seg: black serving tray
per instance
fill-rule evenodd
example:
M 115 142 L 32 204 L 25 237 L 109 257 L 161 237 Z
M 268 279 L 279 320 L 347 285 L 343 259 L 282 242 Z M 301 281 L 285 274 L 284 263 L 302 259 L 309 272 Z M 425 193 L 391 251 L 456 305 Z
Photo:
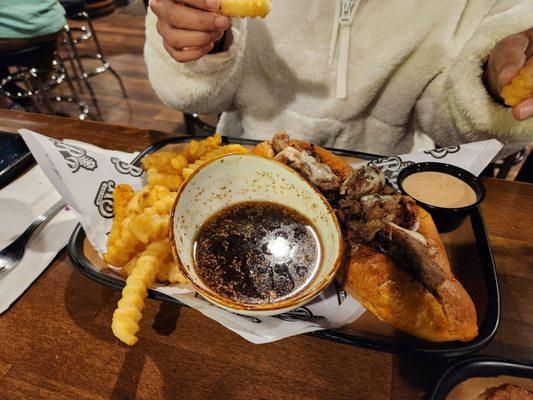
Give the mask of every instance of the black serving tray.
M 465 359 L 455 363 L 448 369 L 439 380 L 434 390 L 427 395 L 427 400 L 445 400 L 449 393 L 458 385 L 467 379 L 481 377 L 495 377 L 503 375 L 533 379 L 533 363 L 523 364 L 501 358 L 491 358 L 482 357 L 478 358 Z
M 342 328 L 333 330 L 325 330 L 309 333 L 314 336 L 346 344 L 382 351 L 424 356 L 445 357 L 456 357 L 468 354 L 479 350 L 488 344 L 494 336 L 498 328 L 500 317 L 500 295 L 495 266 L 486 228 L 480 208 L 474 208 L 469 215 L 483 277 L 487 296 L 484 317 L 480 323 L 478 337 L 467 343 L 460 342 L 434 343 L 417 339 L 405 334 L 395 337 L 391 337 L 367 332 L 361 333 L 356 330 L 349 332 Z M 82 226 L 78 225 L 71 236 L 68 246 L 68 251 L 74 266 L 89 278 L 104 285 L 120 290 L 124 287 L 124 280 L 105 274 L 94 268 L 91 262 L 84 253 L 84 243 L 86 236 Z M 182 136 L 162 141 L 148 148 L 138 155 L 132 163 L 140 166 L 140 160 L 145 156 L 159 150 L 168 145 L 187 142 L 193 139 L 202 139 L 208 136 Z M 378 155 L 338 149 L 329 149 L 337 155 L 368 160 L 378 159 Z M 183 304 L 177 300 L 154 290 L 148 289 L 149 297 L 156 300 L 174 303 Z M 248 139 L 223 137 L 223 143 L 237 143 L 245 145 L 255 145 L 259 141 Z

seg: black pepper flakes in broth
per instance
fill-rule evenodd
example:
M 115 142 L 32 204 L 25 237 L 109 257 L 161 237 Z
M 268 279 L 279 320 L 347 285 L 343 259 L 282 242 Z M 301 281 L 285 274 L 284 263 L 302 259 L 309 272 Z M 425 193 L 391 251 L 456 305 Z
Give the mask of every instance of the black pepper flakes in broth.
M 285 299 L 297 293 L 313 279 L 321 259 L 321 245 L 315 229 L 309 220 L 294 210 L 274 203 L 250 201 L 236 204 L 226 208 L 212 217 L 202 225 L 197 235 L 194 250 L 195 267 L 204 284 L 220 295 L 231 300 L 247 304 L 271 303 Z

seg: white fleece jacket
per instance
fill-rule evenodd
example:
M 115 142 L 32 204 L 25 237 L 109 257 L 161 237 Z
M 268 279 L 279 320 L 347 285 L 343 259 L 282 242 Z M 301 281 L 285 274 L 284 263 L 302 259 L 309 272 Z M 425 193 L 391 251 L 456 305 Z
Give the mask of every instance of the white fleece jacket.
M 317 144 L 387 155 L 403 153 L 432 145 L 431 141 L 418 139 L 428 136 L 441 147 L 495 137 L 505 143 L 507 153 L 516 150 L 533 139 L 533 120 L 519 122 L 514 120 L 510 109 L 495 103 L 482 82 L 483 66 L 496 42 L 510 35 L 533 27 L 533 0 L 363 0 L 355 16 L 350 33 L 347 98 L 337 99 L 337 63 L 328 63 L 330 45 L 339 0 L 273 0 L 273 11 L 266 19 L 232 20 L 233 44 L 227 52 L 206 56 L 195 62 L 177 63 L 166 52 L 156 28 L 156 16 L 149 11 L 146 22 L 145 57 L 152 86 L 166 105 L 190 113 L 224 113 L 217 127 L 222 134 L 261 139 L 270 137 L 274 131 L 284 128 L 294 137 L 307 139 Z

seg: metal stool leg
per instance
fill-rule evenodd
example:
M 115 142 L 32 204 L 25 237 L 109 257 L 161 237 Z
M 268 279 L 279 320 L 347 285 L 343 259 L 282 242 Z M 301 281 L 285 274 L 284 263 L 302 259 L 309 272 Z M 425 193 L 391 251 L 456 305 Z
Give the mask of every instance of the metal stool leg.
M 121 77 L 120 76 L 110 65 L 108 68 L 109 70 L 115 77 L 119 83 L 124 98 L 128 98 L 126 90 Z
M 28 96 L 30 99 L 32 103 L 35 108 L 39 113 L 43 113 L 41 105 L 37 100 L 36 95 L 33 94 Z M 31 83 L 25 75 L 23 79 L 27 87 L 30 88 L 32 87 Z M 51 113 L 49 109 L 47 113 Z
M 29 72 L 35 82 L 37 87 L 39 91 L 40 97 L 52 115 L 56 115 L 56 113 L 54 108 L 46 92 L 42 79 L 35 70 L 36 69 L 31 69 Z
M 58 55 L 57 60 L 58 65 L 59 63 L 59 67 L 64 75 L 68 86 L 71 92 L 72 97 L 80 110 L 81 114 L 79 115 L 79 119 L 83 120 L 89 113 L 87 105 L 83 102 L 75 88 L 75 87 L 62 59 Z
M 192 115 L 185 113 L 184 116 L 185 127 L 185 131 L 187 135 L 192 135 L 192 136 L 196 135 L 196 129 L 194 121 L 194 117 Z
M 533 183 L 533 153 L 530 153 L 525 160 L 525 161 L 521 169 L 517 175 L 515 180 L 518 181 L 522 182 Z
M 89 15 L 84 11 L 79 15 L 85 18 L 89 26 L 92 36 L 94 42 L 99 56 L 103 63 L 108 65 L 108 68 L 118 81 L 122 91 L 123 97 L 126 98 L 128 97 L 122 79 L 118 73 L 110 66 L 108 61 L 103 51 L 99 41 L 91 19 Z
M 71 44 L 69 37 L 70 30 L 68 26 L 69 25 L 65 25 L 63 32 L 63 38 L 62 43 L 67 52 L 67 58 L 70 65 L 74 74 L 75 74 L 78 87 L 81 94 L 84 94 L 84 90 L 82 84 L 82 72 L 78 70 L 74 62 L 74 56 Z
M 36 92 L 32 83 L 28 77 L 29 73 L 31 77 L 30 71 L 26 68 L 19 68 L 16 73 L 22 77 L 22 80 L 26 86 L 27 97 L 29 97 L 37 111 L 41 113 L 55 114 L 54 109 L 49 101 L 48 104 L 44 99 L 41 94 L 43 89 L 42 81 L 40 81 L 41 86 L 38 90 L 39 94 L 34 93 Z M 44 103 L 47 107 L 46 112 L 43 112 L 42 103 Z M 41 98 L 41 102 L 37 101 Z
M 101 112 L 94 88 L 91 83 L 89 77 L 84 68 L 83 64 L 72 36 L 72 33 L 68 25 L 65 27 L 65 31 L 67 38 L 67 46 L 72 53 L 77 64 L 80 74 L 77 78 L 83 80 L 88 90 L 91 97 L 97 113 L 98 120 L 102 120 L 102 116 Z
M 498 173 L 496 177 L 498 179 L 506 179 L 507 176 L 513 164 L 513 162 L 517 154 L 518 153 L 513 153 L 505 158 L 503 163 L 499 169 Z

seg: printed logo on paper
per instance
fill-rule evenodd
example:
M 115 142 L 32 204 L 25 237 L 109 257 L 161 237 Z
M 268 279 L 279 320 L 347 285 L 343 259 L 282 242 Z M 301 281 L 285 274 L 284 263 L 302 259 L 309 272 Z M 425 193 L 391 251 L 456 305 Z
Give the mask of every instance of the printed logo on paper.
M 382 158 L 371 161 L 367 164 L 370 166 L 374 166 L 380 169 L 384 174 L 388 180 L 395 190 L 398 190 L 396 183 L 399 173 L 405 168 L 415 163 L 412 161 L 403 161 L 401 157 L 395 156 L 394 157 Z
M 77 173 L 80 169 L 84 169 L 90 171 L 94 171 L 98 167 L 97 162 L 95 159 L 87 155 L 87 151 L 80 147 L 64 143 L 64 142 L 53 139 L 50 140 L 58 150 L 65 160 L 72 173 Z
M 134 177 L 140 177 L 143 173 L 144 172 L 142 168 L 132 165 L 123 161 L 116 157 L 111 157 L 111 161 L 117 171 L 122 174 L 126 175 L 130 175 Z
M 112 180 L 111 180 L 101 182 L 95 198 L 94 203 L 102 217 L 108 219 L 113 218 L 114 214 L 113 205 L 113 193 L 116 183 Z
M 306 307 L 300 307 L 300 308 L 281 314 L 272 316 L 272 318 L 276 318 L 286 322 L 305 321 L 315 321 L 324 320 L 325 318 L 324 316 L 314 315 L 310 309 Z M 260 318 L 236 314 L 234 314 L 256 324 L 260 324 L 263 322 Z
M 310 309 L 306 307 L 301 307 L 294 310 L 279 315 L 271 316 L 274 318 L 280 319 L 284 321 L 292 322 L 297 321 L 316 321 L 325 319 L 325 317 L 323 316 L 314 315 Z
M 449 154 L 454 154 L 460 151 L 461 148 L 460 145 L 456 145 L 458 146 L 451 146 L 449 147 L 436 149 L 428 151 L 424 151 L 424 155 L 425 154 L 431 155 L 434 159 L 440 159 L 444 158 Z
M 337 281 L 335 281 L 335 286 L 338 304 L 340 306 L 345 300 L 347 296 L 346 290 L 345 292 Z

